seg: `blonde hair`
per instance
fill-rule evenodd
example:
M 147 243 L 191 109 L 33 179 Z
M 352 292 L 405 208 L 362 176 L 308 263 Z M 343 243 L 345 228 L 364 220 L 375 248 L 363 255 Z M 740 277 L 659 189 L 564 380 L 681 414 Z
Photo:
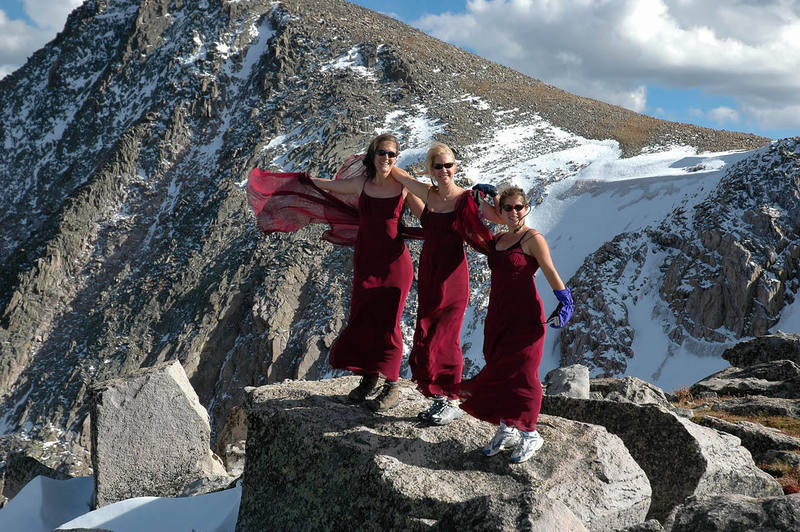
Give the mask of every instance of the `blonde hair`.
M 434 173 L 433 164 L 434 159 L 439 155 L 449 155 L 455 163 L 455 156 L 450 147 L 442 143 L 436 142 L 429 149 L 426 156 L 425 167 L 425 173 L 429 176 L 433 177 Z

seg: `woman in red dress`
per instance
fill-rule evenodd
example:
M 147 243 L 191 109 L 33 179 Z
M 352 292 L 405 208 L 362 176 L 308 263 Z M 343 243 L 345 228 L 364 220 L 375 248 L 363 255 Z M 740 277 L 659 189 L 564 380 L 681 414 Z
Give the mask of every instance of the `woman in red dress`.
M 332 224 L 326 238 L 337 243 L 350 243 L 347 231 L 356 223 L 353 286 L 348 323 L 331 347 L 328 361 L 334 368 L 349 370 L 362 376 L 360 384 L 347 395 L 352 402 L 362 402 L 377 388 L 380 376 L 386 377 L 379 395 L 366 403 L 369 408 L 378 411 L 395 407 L 399 401 L 398 379 L 403 350 L 400 320 L 413 277 L 412 262 L 402 234 L 400 220 L 406 202 L 418 216 L 423 204 L 389 175 L 398 157 L 398 140 L 390 134 L 382 134 L 372 140 L 363 159 L 363 171 L 348 162 L 335 180 L 312 178 L 304 174 L 287 185 L 273 186 L 274 182 L 286 174 L 251 173 L 248 191 L 262 231 L 293 230 L 307 223 L 326 222 Z M 357 211 L 352 213 L 337 195 L 358 196 Z M 299 222 L 287 224 L 287 218 L 298 216 L 298 211 L 303 215 Z M 277 209 L 277 199 L 289 197 L 288 204 Z
M 553 265 L 548 246 L 542 234 L 526 226 L 524 220 L 530 209 L 524 191 L 513 186 L 503 191 L 498 200 L 506 230 L 495 235 L 487 248 L 488 262 L 491 272 L 491 286 L 489 303 L 484 328 L 484 346 L 485 366 L 473 379 L 461 383 L 458 389 L 463 400 L 461 408 L 475 417 L 499 425 L 497 432 L 483 450 L 484 455 L 492 456 L 507 448 L 515 447 L 511 457 L 512 462 L 525 462 L 541 447 L 543 440 L 536 429 L 542 398 L 542 389 L 538 373 L 545 337 L 545 312 L 534 281 L 534 273 L 540 268 L 560 303 L 556 310 L 547 321 L 555 328 L 563 327 L 572 315 L 572 298 Z
M 418 274 L 418 305 L 416 326 L 409 364 L 413 378 L 422 394 L 433 399 L 430 406 L 418 415 L 421 419 L 444 426 L 464 413 L 458 408 L 457 395 L 452 391 L 453 385 L 461 381 L 463 362 L 460 340 L 463 318 L 469 298 L 469 274 L 462 235 L 456 230 L 457 217 L 469 193 L 454 183 L 457 166 L 452 150 L 444 144 L 436 143 L 428 150 L 426 158 L 426 174 L 432 177 L 433 186 L 418 181 L 396 166 L 391 174 L 412 193 L 424 201 L 424 208 L 419 216 L 423 228 L 424 242 L 420 258 Z M 483 214 L 492 221 L 501 222 L 500 215 L 484 202 Z

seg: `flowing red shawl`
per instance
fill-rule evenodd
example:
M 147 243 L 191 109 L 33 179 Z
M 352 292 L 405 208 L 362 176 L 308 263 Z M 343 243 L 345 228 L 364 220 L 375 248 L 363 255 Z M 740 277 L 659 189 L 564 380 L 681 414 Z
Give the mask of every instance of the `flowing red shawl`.
M 453 225 L 454 229 L 459 233 L 467 244 L 480 253 L 487 255 L 492 244 L 492 233 L 483 221 L 479 206 L 471 192 L 461 196 L 456 205 L 456 218 Z M 483 192 L 479 194 L 483 197 Z
M 320 223 L 328 224 L 329 228 L 322 235 L 323 239 L 337 245 L 354 246 L 359 224 L 358 202 L 359 194 L 343 195 L 327 192 L 316 185 L 310 178 L 307 172 L 274 173 L 255 168 L 250 172 L 247 186 L 248 200 L 256 218 L 258 228 L 267 235 L 276 232 L 293 232 L 309 224 Z M 365 171 L 362 154 L 349 157 L 333 179 L 346 179 L 362 176 Z M 422 228 L 401 226 L 400 233 L 404 238 L 422 239 Z

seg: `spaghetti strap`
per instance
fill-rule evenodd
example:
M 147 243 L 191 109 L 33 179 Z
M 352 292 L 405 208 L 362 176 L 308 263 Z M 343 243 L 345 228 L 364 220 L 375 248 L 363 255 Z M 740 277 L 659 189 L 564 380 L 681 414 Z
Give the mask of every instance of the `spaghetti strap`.
M 433 188 L 433 186 L 429 186 L 427 192 L 424 204 L 424 205 L 427 209 L 429 198 L 430 193 Z
M 525 242 L 538 235 L 542 233 L 532 229 L 528 229 L 519 242 L 520 246 Z
M 503 252 L 508 251 L 517 247 L 521 247 L 522 242 L 531 230 L 530 229 L 524 233 L 515 243 L 501 250 L 500 249 L 496 249 L 496 251 Z M 537 233 L 539 232 L 534 232 Z M 504 233 L 507 234 L 509 233 Z

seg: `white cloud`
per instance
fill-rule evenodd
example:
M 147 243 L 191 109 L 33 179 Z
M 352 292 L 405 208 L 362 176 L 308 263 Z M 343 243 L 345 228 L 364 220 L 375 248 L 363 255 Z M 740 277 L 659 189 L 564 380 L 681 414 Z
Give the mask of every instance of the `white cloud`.
M 78 6 L 82 4 L 84 0 L 24 0 L 24 8 L 26 13 L 40 28 L 59 31 L 63 28 L 68 14 Z
M 568 0 L 468 0 L 465 14 L 428 15 L 415 22 L 416 26 L 441 39 L 471 49 L 484 56 L 576 94 L 592 97 L 640 111 L 646 108 L 646 95 L 641 87 L 647 84 L 674 87 L 698 88 L 710 94 L 726 95 L 736 101 L 739 112 L 767 127 L 787 126 L 800 127 L 800 116 L 795 105 L 800 84 L 800 0 L 731 0 L 724 2 L 692 2 L 684 0 L 629 0 L 607 1 Z
M 33 27 L 24 20 L 10 19 L 4 11 L 0 10 L 0 78 L 4 77 L 23 65 L 27 58 L 53 38 L 64 26 L 68 13 L 81 4 L 82 0 L 24 0 L 23 6 L 26 13 L 34 23 Z
M 40 42 L 50 33 L 32 28 L 22 21 L 9 19 L 3 11 L 0 11 L 0 64 L 4 67 L 15 63 L 19 63 L 18 59 L 22 56 L 22 61 L 36 49 L 40 46 Z
M 735 110 L 726 106 L 720 106 L 709 111 L 708 116 L 714 121 L 720 124 L 724 124 L 728 123 L 733 124 L 738 123 L 740 119 L 740 114 Z

